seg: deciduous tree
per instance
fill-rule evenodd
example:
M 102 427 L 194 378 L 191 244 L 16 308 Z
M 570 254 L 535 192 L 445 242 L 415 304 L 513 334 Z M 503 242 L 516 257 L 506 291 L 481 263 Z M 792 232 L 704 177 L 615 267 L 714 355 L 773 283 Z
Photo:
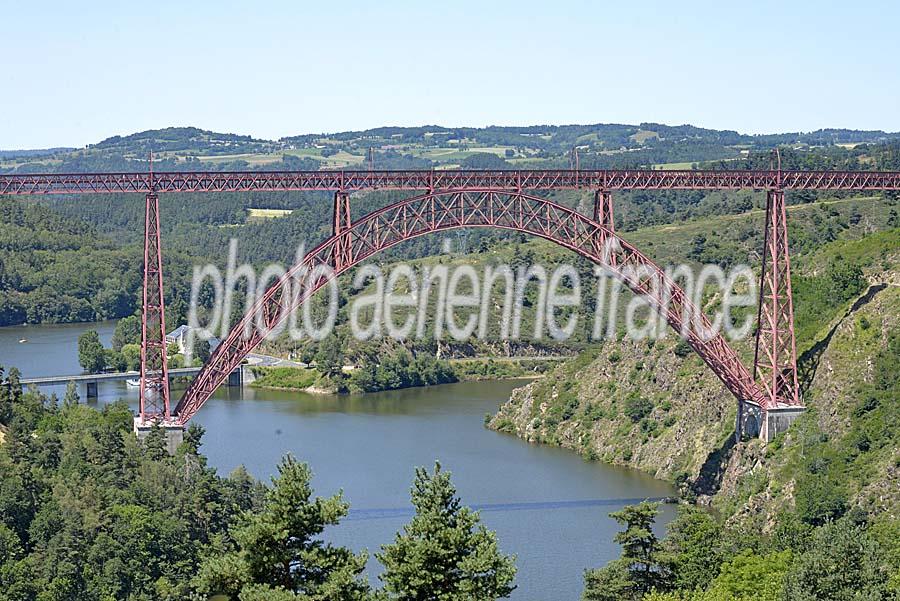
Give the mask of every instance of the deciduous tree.
M 93 373 L 99 373 L 105 368 L 105 356 L 103 347 L 96 330 L 88 330 L 78 338 L 78 351 L 79 363 L 86 372 Z

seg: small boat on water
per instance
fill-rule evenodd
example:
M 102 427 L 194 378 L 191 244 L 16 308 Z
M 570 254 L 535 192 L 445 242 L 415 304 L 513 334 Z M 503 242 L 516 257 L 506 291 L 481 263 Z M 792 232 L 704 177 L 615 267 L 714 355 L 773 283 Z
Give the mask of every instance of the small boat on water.
M 25 338 L 23 338 L 18 340 L 19 343 L 26 343 L 29 341 Z
M 127 380 L 126 381 L 126 385 L 129 387 L 140 387 L 140 379 L 138 378 L 132 378 Z

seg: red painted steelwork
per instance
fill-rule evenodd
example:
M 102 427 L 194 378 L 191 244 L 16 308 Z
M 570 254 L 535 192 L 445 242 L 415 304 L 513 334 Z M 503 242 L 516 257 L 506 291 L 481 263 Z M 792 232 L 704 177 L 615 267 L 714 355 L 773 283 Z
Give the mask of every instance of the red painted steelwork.
M 346 227 L 335 219 L 336 233 L 312 251 L 280 280 L 276 282 L 233 328 L 189 387 L 175 409 L 177 422 L 183 424 L 190 420 L 249 352 L 308 298 L 327 283 L 328 279 L 319 275 L 308 286 L 305 280 L 317 265 L 334 266 L 334 277 L 378 252 L 405 241 L 434 232 L 467 227 L 490 227 L 525 232 L 554 242 L 606 267 L 636 293 L 642 293 L 676 331 L 687 331 L 687 341 L 735 396 L 768 408 L 768 398 L 721 335 L 703 336 L 697 332 L 709 327 L 709 320 L 695 309 L 683 290 L 666 277 L 662 270 L 635 248 L 622 240 L 620 249 L 613 249 L 614 260 L 605 259 L 602 241 L 614 235 L 611 230 L 581 214 L 547 200 L 515 192 L 489 189 L 473 190 L 441 191 L 417 196 L 376 211 Z M 685 327 L 685 315 L 701 315 L 699 327 Z M 661 290 L 653 290 L 650 273 L 664 283 Z M 343 211 L 343 201 L 337 202 L 336 206 Z
M 336 240 L 333 250 L 332 266 L 336 269 L 340 269 L 343 265 L 348 265 L 352 263 L 352 249 L 347 243 L 341 235 L 345 231 L 351 227 L 350 205 L 349 194 L 340 191 L 335 193 L 334 198 L 332 235 Z
M 764 388 L 771 407 L 781 403 L 789 405 L 800 405 L 797 371 L 791 280 L 784 192 L 780 190 L 768 191 L 764 247 L 761 272 L 760 295 L 754 362 L 754 375 Z
M 0 194 L 23 195 L 144 192 L 146 196 L 141 389 L 141 419 L 168 419 L 170 414 L 165 345 L 161 249 L 157 194 L 183 192 L 334 191 L 333 235 L 307 259 L 316 264 L 331 264 L 339 274 L 379 250 L 428 232 L 463 227 L 499 227 L 540 235 L 599 262 L 599 258 L 584 248 L 601 248 L 614 232 L 611 190 L 725 190 L 748 189 L 767 190 L 766 235 L 753 377 L 749 375 L 724 340 L 688 341 L 738 398 L 758 403 L 763 411 L 779 405 L 799 405 L 788 243 L 784 199 L 784 190 L 900 191 L 900 172 L 838 171 L 783 171 L 779 169 L 748 171 L 565 170 L 483 171 L 455 170 L 429 171 L 375 171 L 372 152 L 368 171 L 200 172 L 0 175 Z M 233 341 L 213 355 L 217 365 L 208 364 L 178 405 L 178 419 L 185 422 L 232 369 L 233 357 L 242 357 L 259 342 Z M 352 225 L 350 218 L 349 192 L 372 189 L 423 191 L 428 193 L 378 211 Z M 521 194 L 523 190 L 537 191 L 582 188 L 596 189 L 593 221 L 547 201 Z M 624 244 L 624 251 L 607 256 L 605 264 L 612 270 L 629 265 L 658 268 L 636 250 Z M 267 323 L 277 317 L 278 306 L 270 303 L 281 293 L 274 286 L 261 309 Z M 683 292 L 675 288 L 672 300 L 684 304 Z M 626 282 L 636 291 L 641 291 L 641 282 Z M 567 222 L 551 223 L 551 213 Z M 579 242 L 563 237 L 569 234 L 581 236 Z M 577 148 L 572 151 L 573 166 L 577 166 Z M 217 364 L 232 366 L 222 372 Z
M 162 255 L 158 196 L 149 192 L 145 198 L 144 276 L 143 286 L 140 397 L 140 419 L 143 423 L 161 420 L 168 420 L 170 416 L 168 373 L 166 351 Z
M 500 171 L 434 170 L 384 171 L 361 171 L 205 172 L 162 172 L 151 175 L 144 173 L 39 174 L 0 175 L 0 194 L 18 195 L 91 193 L 247 192 L 252 191 L 354 191 L 380 189 L 415 191 L 471 188 L 515 190 L 593 189 L 618 190 L 674 190 L 678 189 L 723 190 L 749 189 L 764 190 L 847 190 L 870 191 L 900 190 L 900 172 L 850 171 L 780 171 L 775 170 L 735 171 L 714 170 L 510 170 Z
M 601 243 L 605 245 L 607 238 L 607 232 L 615 233 L 614 221 L 612 197 L 611 192 L 606 189 L 596 190 L 594 196 L 593 219 L 603 227 L 598 234 L 601 236 Z M 616 257 L 612 254 L 609 258 L 610 262 L 614 264 Z

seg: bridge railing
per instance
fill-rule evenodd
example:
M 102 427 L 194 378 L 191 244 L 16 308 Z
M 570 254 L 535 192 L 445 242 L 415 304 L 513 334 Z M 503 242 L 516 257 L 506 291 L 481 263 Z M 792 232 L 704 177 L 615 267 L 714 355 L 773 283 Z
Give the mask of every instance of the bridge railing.
M 0 175 L 0 194 L 13 195 L 140 193 L 286 191 L 354 191 L 380 189 L 409 191 L 487 188 L 509 190 L 599 189 L 616 190 L 729 190 L 746 189 L 900 191 L 900 172 L 852 171 L 706 170 L 429 170 L 353 171 L 193 172 L 45 174 Z

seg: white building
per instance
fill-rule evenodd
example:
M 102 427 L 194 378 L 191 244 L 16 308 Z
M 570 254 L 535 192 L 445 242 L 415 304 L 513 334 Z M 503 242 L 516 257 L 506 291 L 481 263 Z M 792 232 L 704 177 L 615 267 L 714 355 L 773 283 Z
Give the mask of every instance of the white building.
M 189 337 L 189 335 L 192 329 L 189 325 L 180 325 L 179 327 L 166 335 L 166 345 L 177 344 L 180 353 L 184 355 Z M 218 338 L 209 338 L 210 350 L 214 350 L 220 342 Z M 194 340 L 200 340 L 200 337 L 195 334 Z

